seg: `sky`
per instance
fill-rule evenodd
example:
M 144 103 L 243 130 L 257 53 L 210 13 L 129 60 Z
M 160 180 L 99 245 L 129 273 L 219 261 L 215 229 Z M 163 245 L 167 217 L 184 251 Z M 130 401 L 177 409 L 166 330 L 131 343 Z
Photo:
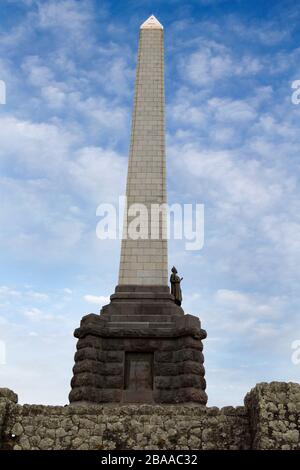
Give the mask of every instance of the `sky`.
M 282 381 L 300 381 L 300 362 L 292 360 L 293 347 L 300 338 L 300 197 L 299 175 L 300 135 L 300 106 L 292 103 L 292 82 L 300 79 L 300 9 L 297 1 L 192 0 L 188 1 L 0 0 L 0 79 L 6 83 L 6 105 L 0 105 L 0 353 L 0 386 L 12 388 L 19 396 L 19 403 L 66 404 L 68 400 L 76 342 L 73 333 L 83 315 L 101 310 L 117 284 L 120 244 L 118 240 L 100 240 L 96 237 L 97 207 L 100 203 L 115 203 L 125 188 L 139 26 L 153 13 L 165 27 L 165 66 L 168 197 L 170 203 L 200 203 L 205 205 L 205 241 L 201 251 L 187 251 L 182 240 L 169 242 L 169 265 L 175 264 L 183 280 L 183 307 L 186 313 L 199 316 L 208 334 L 204 349 L 209 406 L 241 405 L 246 393 L 259 382 Z

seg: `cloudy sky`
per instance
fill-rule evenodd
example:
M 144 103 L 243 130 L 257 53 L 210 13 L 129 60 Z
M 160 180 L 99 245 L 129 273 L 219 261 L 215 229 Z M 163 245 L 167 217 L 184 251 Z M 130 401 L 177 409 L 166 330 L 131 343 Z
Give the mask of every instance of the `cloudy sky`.
M 67 404 L 76 341 L 71 335 L 85 313 L 98 312 L 118 282 L 119 241 L 99 241 L 96 236 L 96 207 L 103 202 L 114 202 L 124 193 L 139 25 L 151 14 L 155 14 L 165 27 L 168 193 L 170 202 L 205 204 L 205 243 L 202 251 L 186 251 L 182 242 L 172 241 L 169 247 L 169 265 L 175 264 L 183 277 L 184 310 L 199 317 L 208 333 L 204 348 L 209 405 L 223 406 L 242 403 L 245 393 L 258 382 L 275 380 L 300 381 L 300 366 L 291 361 L 293 341 L 300 340 L 300 204 L 299 199 L 300 107 L 291 102 L 292 82 L 300 77 L 300 12 L 297 1 L 171 0 L 158 1 L 42 0 L 1 0 L 0 49 L 0 79 L 7 84 L 7 104 L 0 106 L 0 286 L 0 386 L 10 387 L 19 394 L 20 403 Z

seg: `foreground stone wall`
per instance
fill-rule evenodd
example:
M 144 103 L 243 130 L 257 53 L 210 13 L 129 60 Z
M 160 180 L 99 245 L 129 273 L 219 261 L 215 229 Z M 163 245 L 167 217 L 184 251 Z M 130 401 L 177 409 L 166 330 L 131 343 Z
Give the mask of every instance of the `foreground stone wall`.
M 204 449 L 300 449 L 299 431 L 300 425 L 300 384 L 272 382 L 271 384 L 259 384 L 246 395 L 244 407 L 226 407 L 221 409 L 196 405 L 127 405 L 122 406 L 80 405 L 69 406 L 17 405 L 17 395 L 7 389 L 0 389 L 0 444 L 2 449 L 28 450 L 33 449 L 96 449 L 101 450 L 124 449 Z
M 263 383 L 259 384 L 246 395 L 245 400 L 245 405 L 248 411 L 250 423 L 251 423 L 252 445 L 253 449 L 274 449 L 291 450 L 300 449 L 300 440 L 299 436 L 300 426 L 300 385 L 296 383 L 271 382 L 271 384 Z

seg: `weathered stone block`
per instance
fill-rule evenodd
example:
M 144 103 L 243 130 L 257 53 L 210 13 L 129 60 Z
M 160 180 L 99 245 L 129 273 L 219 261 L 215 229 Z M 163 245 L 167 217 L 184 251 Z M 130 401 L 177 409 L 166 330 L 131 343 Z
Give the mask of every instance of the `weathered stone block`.
M 13 403 L 18 403 L 18 395 L 11 390 L 7 388 L 0 388 L 0 399 L 3 398 L 7 400 L 12 402 Z
M 176 362 L 189 361 L 194 361 L 202 363 L 204 362 L 204 358 L 203 355 L 200 351 L 189 349 L 181 349 L 183 350 L 175 351 L 174 354 L 174 361 Z

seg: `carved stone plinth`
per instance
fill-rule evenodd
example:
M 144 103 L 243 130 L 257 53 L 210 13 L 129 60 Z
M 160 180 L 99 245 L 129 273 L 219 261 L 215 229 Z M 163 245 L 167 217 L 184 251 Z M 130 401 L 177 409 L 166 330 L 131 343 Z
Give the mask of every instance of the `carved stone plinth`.
M 206 405 L 207 399 L 206 390 L 205 376 L 202 340 L 207 336 L 205 330 L 201 329 L 199 318 L 191 315 L 185 315 L 183 309 L 174 303 L 174 299 L 167 286 L 117 286 L 115 293 L 111 297 L 111 303 L 103 307 L 99 315 L 91 314 L 82 318 L 80 327 L 73 333 L 78 340 L 71 384 L 72 388 L 69 398 L 71 403 L 78 402 L 115 403 L 175 403 L 194 402 Z

